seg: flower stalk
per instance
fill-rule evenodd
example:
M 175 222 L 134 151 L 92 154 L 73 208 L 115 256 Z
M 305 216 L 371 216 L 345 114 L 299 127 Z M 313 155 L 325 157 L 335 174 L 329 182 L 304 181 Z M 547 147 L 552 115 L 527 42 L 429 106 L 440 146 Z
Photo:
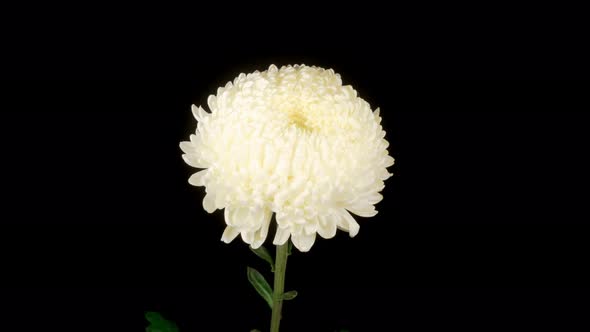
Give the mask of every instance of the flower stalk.
M 283 300 L 286 268 L 288 254 L 289 240 L 286 244 L 276 246 L 275 270 L 274 275 L 274 282 L 273 301 L 270 332 L 278 332 L 280 324 Z

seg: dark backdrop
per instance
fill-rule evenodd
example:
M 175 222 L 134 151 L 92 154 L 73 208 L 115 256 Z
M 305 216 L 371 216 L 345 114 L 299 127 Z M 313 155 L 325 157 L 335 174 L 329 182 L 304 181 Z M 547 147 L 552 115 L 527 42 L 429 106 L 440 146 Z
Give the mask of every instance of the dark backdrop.
M 379 20 L 361 30 L 366 36 L 345 32 L 328 22 L 317 28 L 279 36 L 256 33 L 258 26 L 237 28 L 230 34 L 202 25 L 179 36 L 174 28 L 136 36 L 133 26 L 123 30 L 84 26 L 83 34 L 74 27 L 35 30 L 30 34 L 10 34 L 18 47 L 9 50 L 2 83 L 0 125 L 2 213 L 0 228 L 0 324 L 5 330 L 116 331 L 144 331 L 144 311 L 155 310 L 178 322 L 182 331 L 247 331 L 252 328 L 267 329 L 270 312 L 247 283 L 245 272 L 248 264 L 266 272 L 266 267 L 239 240 L 229 245 L 221 244 L 222 212 L 209 215 L 202 210 L 203 189 L 187 185 L 192 170 L 182 162 L 178 146 L 195 128 L 189 105 L 206 103 L 206 97 L 241 72 L 265 69 L 270 64 L 302 63 L 333 68 L 373 106 L 380 106 L 391 154 L 397 159 L 375 218 L 360 220 L 361 231 L 354 240 L 341 233 L 333 240 L 318 239 L 310 253 L 297 253 L 289 259 L 287 288 L 299 290 L 299 298 L 285 305 L 283 331 L 413 331 L 450 330 L 458 331 L 587 330 L 588 271 L 587 154 L 587 83 L 537 79 L 578 77 L 584 75 L 575 63 L 538 51 L 552 48 L 532 37 L 523 45 L 517 37 L 487 48 L 480 33 L 461 28 L 467 42 L 446 38 L 454 35 L 434 28 L 425 34 L 419 27 L 397 30 Z M 454 80 L 467 78 L 533 78 L 538 80 Z

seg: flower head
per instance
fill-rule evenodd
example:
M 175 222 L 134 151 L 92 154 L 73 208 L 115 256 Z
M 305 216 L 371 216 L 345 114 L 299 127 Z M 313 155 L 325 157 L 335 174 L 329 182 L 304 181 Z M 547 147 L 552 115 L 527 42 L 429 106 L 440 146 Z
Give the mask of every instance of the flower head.
M 184 160 L 191 166 L 204 169 L 190 176 L 189 183 L 207 189 L 202 205 L 208 213 L 223 208 L 227 225 L 221 240 L 228 243 L 239 235 L 255 249 L 265 241 L 273 213 L 276 213 L 277 230 L 273 243 L 278 245 L 283 244 L 291 237 L 293 244 L 301 251 L 308 251 L 312 246 L 318 233 L 323 238 L 332 238 L 338 229 L 348 232 L 352 238 L 359 232 L 359 225 L 349 212 L 362 217 L 371 217 L 377 213 L 374 206 L 383 198 L 379 193 L 384 187 L 384 181 L 392 175 L 385 169 L 395 162 L 388 154 L 378 109 L 373 112 L 367 102 L 360 98 L 351 86 L 343 86 L 340 76 L 331 70 L 301 65 L 278 67 L 271 65 L 267 71 L 240 75 L 208 98 L 209 113 L 200 107 L 193 106 L 192 110 L 198 122 L 196 133 L 190 136 L 190 141 L 180 143 Z

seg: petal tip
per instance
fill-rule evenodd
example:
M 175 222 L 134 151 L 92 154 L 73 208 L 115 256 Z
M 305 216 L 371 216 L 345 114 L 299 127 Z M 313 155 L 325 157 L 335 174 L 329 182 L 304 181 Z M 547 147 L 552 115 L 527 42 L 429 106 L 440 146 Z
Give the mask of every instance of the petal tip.
M 237 236 L 239 233 L 239 232 L 236 228 L 229 226 L 227 226 L 222 235 L 221 240 L 223 242 L 227 244 L 228 244 L 234 240 Z

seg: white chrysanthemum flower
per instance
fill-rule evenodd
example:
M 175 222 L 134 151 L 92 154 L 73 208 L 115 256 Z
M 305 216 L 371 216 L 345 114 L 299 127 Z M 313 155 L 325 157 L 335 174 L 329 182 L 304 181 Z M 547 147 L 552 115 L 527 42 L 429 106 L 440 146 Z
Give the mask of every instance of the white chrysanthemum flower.
M 226 228 L 221 239 L 227 244 L 240 234 L 245 242 L 256 248 L 265 241 L 273 212 L 276 213 L 277 231 L 273 244 L 282 245 L 291 237 L 293 244 L 301 251 L 308 251 L 315 241 L 316 233 L 325 238 L 332 238 L 338 229 L 348 232 L 352 238 L 359 232 L 359 225 L 349 212 L 362 217 L 371 217 L 377 213 L 374 206 L 383 198 L 379 193 L 384 187 L 384 181 L 392 175 L 385 169 L 395 162 L 387 153 L 388 143 L 385 139 L 378 108 L 374 113 L 367 102 L 360 98 L 351 86 L 343 86 L 340 76 L 331 70 L 301 65 L 278 67 L 271 65 L 267 71 L 240 75 L 208 98 L 209 113 L 200 107 L 193 106 L 193 113 L 198 122 L 196 134 L 190 136 L 190 142 L 182 142 L 183 158 L 191 166 L 204 169 L 189 177 L 189 184 L 206 187 L 203 208 L 210 213 L 218 209 L 225 209 Z

